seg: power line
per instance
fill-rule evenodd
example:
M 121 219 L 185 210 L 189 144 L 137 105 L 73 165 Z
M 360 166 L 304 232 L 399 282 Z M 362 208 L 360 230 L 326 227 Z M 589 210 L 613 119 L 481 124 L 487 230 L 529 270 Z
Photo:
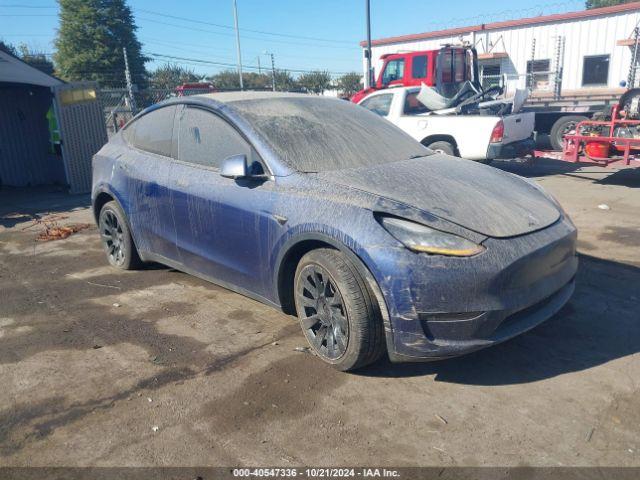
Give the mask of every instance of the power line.
M 244 35 L 242 38 L 247 39 L 259 40 L 263 42 L 267 41 L 269 42 L 302 46 L 322 47 L 323 48 L 342 49 L 354 50 L 358 49 L 357 44 L 352 47 L 333 45 L 324 45 L 305 43 L 274 39 L 268 39 Z M 215 32 L 211 30 L 198 28 L 190 26 L 176 24 L 138 16 L 136 18 L 143 21 L 185 29 L 191 31 L 196 31 L 203 32 L 208 34 L 229 37 L 233 37 L 236 36 L 232 33 Z
M 185 51 L 180 46 L 188 47 L 191 52 L 208 55 L 212 52 L 228 52 L 228 50 L 211 49 L 205 45 L 201 44 L 181 42 L 173 41 L 169 42 L 151 37 L 145 36 L 141 38 L 142 43 L 148 44 L 148 43 L 160 45 L 166 48 L 171 48 L 176 50 Z M 324 57 L 293 55 L 278 53 L 278 58 L 306 59 L 309 60 L 325 60 L 349 62 L 353 62 L 353 58 L 337 58 L 334 56 L 328 57 Z M 255 50 L 245 54 L 251 57 L 257 56 L 263 53 L 263 49 L 259 51 Z M 227 60 L 234 60 L 231 56 L 228 55 L 224 57 L 216 56 L 211 58 L 223 58 Z M 245 48 L 242 52 L 246 52 Z
M 38 6 L 34 5 L 16 4 L 0 4 L 0 7 L 5 8 L 17 8 L 38 9 L 56 9 L 59 7 L 55 6 Z
M 165 58 L 175 60 L 180 60 L 200 64 L 220 66 L 234 68 L 238 65 L 233 63 L 217 62 L 201 59 L 168 55 L 151 52 L 143 52 L 143 54 L 158 58 Z M 289 72 L 298 73 L 309 73 L 315 70 L 295 69 L 283 67 L 281 69 Z M 249 65 L 243 65 L 243 68 L 258 70 L 258 67 Z M 339 75 L 344 74 L 349 72 L 332 72 L 330 71 L 327 73 Z
M 271 32 L 270 31 L 241 28 L 238 30 L 261 34 L 291 38 L 295 38 L 307 40 L 335 43 L 352 44 L 357 43 L 357 41 L 338 40 L 316 37 L 302 36 L 290 34 Z M 138 11 L 158 16 L 180 20 L 195 23 L 233 30 L 235 28 L 230 25 L 220 24 L 199 20 L 174 15 L 166 14 L 144 9 L 135 9 Z

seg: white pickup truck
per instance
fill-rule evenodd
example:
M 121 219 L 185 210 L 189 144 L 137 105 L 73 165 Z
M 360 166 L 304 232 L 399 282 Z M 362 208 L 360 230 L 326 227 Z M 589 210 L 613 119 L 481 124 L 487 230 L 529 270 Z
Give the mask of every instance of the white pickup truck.
M 434 150 L 472 160 L 485 162 L 495 159 L 503 159 L 520 157 L 532 152 L 536 143 L 533 141 L 534 113 L 511 113 L 504 115 L 495 115 L 490 108 L 478 108 L 479 114 L 452 114 L 450 108 L 447 114 L 431 111 L 419 100 L 420 87 L 398 87 L 383 90 L 370 94 L 360 101 L 360 105 L 384 117 L 426 146 Z

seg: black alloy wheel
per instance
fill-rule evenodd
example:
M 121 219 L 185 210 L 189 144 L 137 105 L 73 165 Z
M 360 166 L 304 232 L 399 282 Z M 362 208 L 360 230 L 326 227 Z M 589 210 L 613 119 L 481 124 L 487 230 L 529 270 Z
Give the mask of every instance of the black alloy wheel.
M 346 351 L 349 337 L 349 326 L 344 302 L 335 282 L 324 268 L 316 264 L 306 265 L 300 273 L 301 280 L 298 284 L 297 299 L 303 310 L 299 314 L 302 326 L 310 342 L 321 356 L 331 360 L 335 360 L 343 356 Z

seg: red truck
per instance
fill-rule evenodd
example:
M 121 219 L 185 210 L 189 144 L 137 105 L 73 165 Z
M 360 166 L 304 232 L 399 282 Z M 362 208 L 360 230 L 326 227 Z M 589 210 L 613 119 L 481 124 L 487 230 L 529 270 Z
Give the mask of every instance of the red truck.
M 419 86 L 423 83 L 428 86 L 436 87 L 440 94 L 446 97 L 454 96 L 461 84 L 467 81 L 474 83 L 479 81 L 478 70 L 477 53 L 474 48 L 466 46 L 455 46 L 446 45 L 440 49 L 382 55 L 383 65 L 375 85 L 358 92 L 352 97 L 351 101 L 357 103 L 370 93 L 382 89 L 395 86 Z

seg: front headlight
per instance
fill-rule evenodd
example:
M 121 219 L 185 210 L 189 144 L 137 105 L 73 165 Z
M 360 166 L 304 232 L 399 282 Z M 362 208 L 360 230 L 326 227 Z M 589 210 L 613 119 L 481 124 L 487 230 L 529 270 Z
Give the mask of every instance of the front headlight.
M 395 217 L 380 216 L 379 221 L 384 228 L 395 238 L 409 249 L 415 252 L 442 255 L 465 257 L 475 255 L 484 251 L 484 247 L 459 236 L 433 229 L 424 225 Z

